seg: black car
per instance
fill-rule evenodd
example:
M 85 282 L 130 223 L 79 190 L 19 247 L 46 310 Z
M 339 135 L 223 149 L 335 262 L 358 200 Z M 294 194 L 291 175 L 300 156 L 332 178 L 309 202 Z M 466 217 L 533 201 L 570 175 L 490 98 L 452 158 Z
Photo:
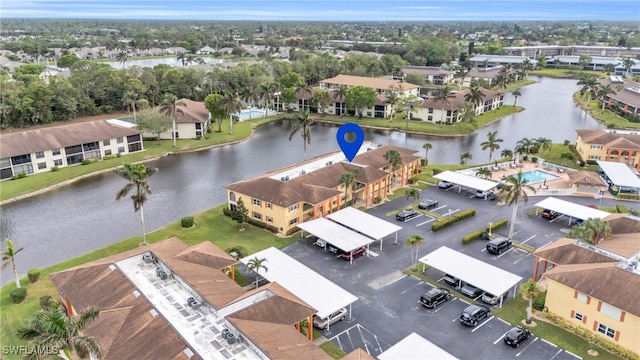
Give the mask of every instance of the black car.
M 418 206 L 421 209 L 430 209 L 438 206 L 439 202 L 438 200 L 426 199 L 422 201 L 421 201 Z
M 450 299 L 452 296 L 449 290 L 442 288 L 435 288 L 422 295 L 420 301 L 422 305 L 428 308 L 434 308 L 438 305 Z
M 396 215 L 396 220 L 403 221 L 407 221 L 418 216 L 420 213 L 415 210 L 411 209 L 406 209 Z
M 486 246 L 487 251 L 492 254 L 500 254 L 512 247 L 512 241 L 506 238 L 499 237 L 490 241 Z
M 460 292 L 466 296 L 467 296 L 474 299 L 478 297 L 483 294 L 482 290 L 470 284 L 466 284 L 461 288 Z
M 480 320 L 486 318 L 490 315 L 490 310 L 487 306 L 478 304 L 474 304 L 469 306 L 463 310 L 460 316 L 460 322 L 465 325 L 473 327 L 477 325 Z
M 504 338 L 504 342 L 508 345 L 514 347 L 518 347 L 524 341 L 529 338 L 531 334 L 529 330 L 524 328 L 520 326 L 517 326 L 512 328 L 505 334 Z
M 443 280 L 447 283 L 452 286 L 457 287 L 460 285 L 460 280 L 456 278 L 451 275 L 447 274 L 444 275 Z

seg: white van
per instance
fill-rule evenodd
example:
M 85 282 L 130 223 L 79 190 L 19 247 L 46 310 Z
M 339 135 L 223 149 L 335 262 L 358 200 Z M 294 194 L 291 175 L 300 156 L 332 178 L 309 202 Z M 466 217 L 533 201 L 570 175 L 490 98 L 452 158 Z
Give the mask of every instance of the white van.
M 321 329 L 326 329 L 327 326 L 335 324 L 336 322 L 344 320 L 348 314 L 348 310 L 345 308 L 340 309 L 340 310 L 333 313 L 326 318 L 320 318 L 314 314 L 313 320 L 313 324 L 316 328 Z

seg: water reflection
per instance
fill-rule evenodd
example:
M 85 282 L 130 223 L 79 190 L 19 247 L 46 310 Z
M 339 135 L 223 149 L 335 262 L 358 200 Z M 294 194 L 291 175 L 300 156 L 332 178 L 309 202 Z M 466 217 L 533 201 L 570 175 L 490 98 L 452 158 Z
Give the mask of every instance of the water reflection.
M 124 68 L 129 68 L 133 66 L 148 67 L 153 67 L 160 64 L 166 64 L 172 67 L 183 67 L 182 60 L 178 60 L 176 56 L 172 58 L 166 58 L 144 59 L 137 59 L 127 60 L 124 64 Z M 206 57 L 199 57 L 207 64 L 214 64 L 221 63 L 224 61 L 216 58 Z M 114 68 L 121 69 L 123 68 L 123 63 L 116 61 L 103 61 L 102 63 L 107 64 Z M 187 67 L 191 65 L 195 65 L 198 63 L 193 63 L 189 64 L 185 63 Z

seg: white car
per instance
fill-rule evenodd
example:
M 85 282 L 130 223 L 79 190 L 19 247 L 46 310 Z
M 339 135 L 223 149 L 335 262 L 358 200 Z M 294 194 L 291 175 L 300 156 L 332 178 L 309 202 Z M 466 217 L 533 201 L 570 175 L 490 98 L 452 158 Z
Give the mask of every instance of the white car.
M 438 187 L 443 189 L 447 189 L 453 186 L 454 184 L 450 182 L 446 181 L 441 181 L 438 185 Z
M 348 314 L 348 310 L 345 307 L 333 313 L 326 318 L 320 318 L 314 314 L 313 320 L 313 324 L 316 328 L 321 329 L 325 329 L 329 326 L 335 324 L 336 322 L 344 320 Z
M 314 242 L 314 246 L 315 245 L 322 248 L 326 248 L 327 244 L 328 243 L 324 240 L 319 238 Z

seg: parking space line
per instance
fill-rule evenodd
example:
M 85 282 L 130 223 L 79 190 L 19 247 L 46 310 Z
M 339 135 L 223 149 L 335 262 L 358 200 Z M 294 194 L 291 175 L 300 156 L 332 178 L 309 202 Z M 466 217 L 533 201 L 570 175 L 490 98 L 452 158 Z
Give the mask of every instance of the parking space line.
M 428 223 L 432 222 L 436 220 L 435 218 L 429 216 L 431 219 L 418 224 L 415 226 L 418 227 Z
M 398 281 L 403 279 L 404 278 L 408 276 L 406 274 L 386 284 L 386 286 L 388 286 Z
M 543 248 L 552 243 L 554 242 L 552 241 L 551 241 L 547 243 L 537 249 L 538 250 L 542 249 Z
M 514 247 L 511 247 L 510 249 L 503 253 L 497 256 L 497 258 L 500 258 L 514 249 Z
M 377 336 L 374 335 L 374 339 L 375 339 L 378 346 L 379 351 L 382 352 L 383 352 L 382 346 L 381 345 Z
M 526 346 L 518 353 L 517 352 L 516 357 L 518 357 L 525 351 L 534 343 L 540 338 L 537 337 Z
M 436 211 L 447 207 L 447 205 L 445 205 L 438 207 L 433 209 L 432 211 L 431 209 L 431 212 L 435 212 Z
M 364 337 L 360 328 L 358 328 L 358 331 L 359 333 L 365 348 L 365 350 L 369 355 L 370 353 L 370 352 L 367 345 L 366 341 L 364 341 Z
M 351 337 L 351 336 L 350 332 L 347 332 L 347 337 L 350 343 L 352 349 L 355 349 L 356 348 Z
M 555 221 L 560 219 L 564 217 L 566 215 L 561 215 L 549 221 L 549 223 L 554 223 Z
M 439 310 L 443 308 L 448 304 L 453 302 L 454 300 L 455 302 L 456 297 L 453 297 L 453 298 L 445 302 L 433 311 L 436 312 L 440 311 Z
M 401 295 L 405 295 L 404 294 L 418 286 L 422 285 L 422 283 L 417 283 L 406 290 L 400 293 Z
M 563 350 L 564 349 L 559 349 L 551 358 L 550 360 L 552 360 L 560 354 Z
M 359 324 L 357 324 L 337 334 L 333 337 L 330 339 L 328 340 L 331 340 L 335 338 L 337 338 L 341 335 L 348 332 L 350 330 L 359 326 Z
M 558 347 L 557 345 L 546 340 L 542 338 L 540 338 L 540 340 L 552 346 L 557 348 Z
M 459 320 L 459 316 L 458 318 L 453 319 L 451 322 L 454 322 Z
M 495 316 L 492 316 L 492 317 L 482 323 L 478 325 L 472 330 L 470 331 L 473 332 L 474 332 L 480 328 L 485 324 L 492 320 Z
M 508 322 L 498 317 L 495 319 L 497 319 L 507 325 L 511 326 L 512 325 Z
M 508 331 L 506 332 L 500 336 L 497 340 L 493 342 L 494 345 L 498 343 L 498 342 L 502 340 Z
M 424 216 L 424 214 L 420 213 L 416 216 L 411 218 L 404 221 L 402 222 L 405 223 L 406 223 L 413 220 L 418 218 Z
M 532 235 L 532 236 L 520 243 L 523 244 L 524 244 L 530 240 L 536 237 L 536 235 Z
M 336 341 L 337 339 L 338 345 L 342 350 L 344 350 L 344 349 L 341 342 L 339 337 L 335 337 Z
M 486 251 L 486 247 L 484 247 L 481 249 L 481 253 L 482 252 Z
M 523 257 L 513 262 L 513 264 L 517 264 L 517 263 L 531 255 L 532 254 L 527 252 L 527 254 Z
M 565 349 L 564 351 L 570 355 L 571 355 L 577 358 L 578 359 L 582 360 L 582 357 L 578 356 L 579 355 L 574 354 L 571 352 Z

